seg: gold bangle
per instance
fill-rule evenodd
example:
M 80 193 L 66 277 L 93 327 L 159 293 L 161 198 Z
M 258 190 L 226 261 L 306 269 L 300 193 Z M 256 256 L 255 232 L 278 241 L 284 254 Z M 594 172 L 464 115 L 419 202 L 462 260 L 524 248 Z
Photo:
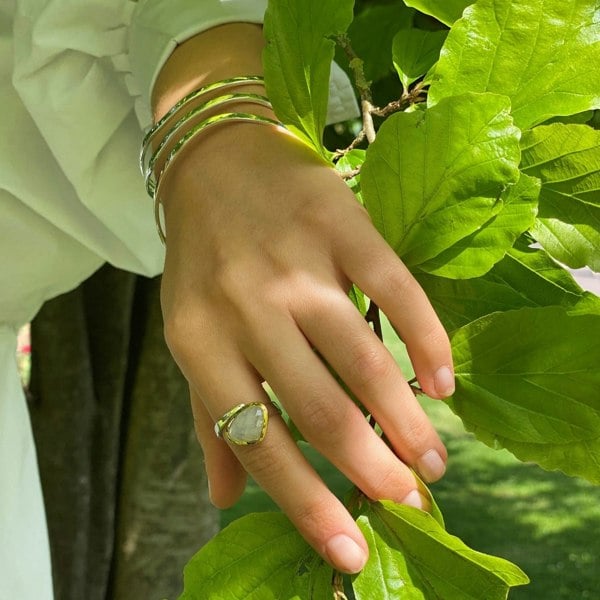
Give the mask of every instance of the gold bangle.
M 166 236 L 163 229 L 160 218 L 160 186 L 166 173 L 173 162 L 184 146 L 191 140 L 196 138 L 202 133 L 220 124 L 231 122 L 238 122 L 264 124 L 279 127 L 285 127 L 280 122 L 263 116 L 246 113 L 225 113 L 213 116 L 201 122 L 188 131 L 175 145 L 170 151 L 160 172 L 156 178 L 156 185 L 152 190 L 151 195 L 154 201 L 154 209 L 155 219 L 159 236 L 162 242 L 166 244 Z

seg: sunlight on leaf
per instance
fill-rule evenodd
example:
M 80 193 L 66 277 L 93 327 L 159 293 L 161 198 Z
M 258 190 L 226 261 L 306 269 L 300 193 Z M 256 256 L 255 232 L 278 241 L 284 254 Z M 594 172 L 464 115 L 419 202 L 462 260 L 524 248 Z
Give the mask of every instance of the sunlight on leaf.
M 458 278 L 471 278 L 483 275 L 495 264 L 500 261 L 522 233 L 528 230 L 534 223 L 537 212 L 540 183 L 538 179 L 522 174 L 518 182 L 508 187 L 502 194 L 503 205 L 499 213 L 493 216 L 478 229 L 432 259 L 420 265 L 420 269 L 443 277 Z
M 536 307 L 489 314 L 455 331 L 451 337 L 456 377 L 456 394 L 447 402 L 469 429 L 481 440 L 493 447 L 505 447 L 523 461 L 532 461 L 549 470 L 560 470 L 569 475 L 581 477 L 600 484 L 600 364 L 600 314 L 569 314 L 563 307 Z
M 364 570 L 353 579 L 353 587 L 357 600 L 403 600 L 407 598 L 427 600 L 506 600 L 510 587 L 528 583 L 528 578 L 519 568 L 506 560 L 477 552 L 467 547 L 462 541 L 446 532 L 432 516 L 415 508 L 385 501 L 370 504 L 357 522 L 369 544 L 370 558 Z
M 232 598 L 248 600 L 306 600 L 331 597 L 332 593 L 331 583 L 333 571 L 313 550 L 284 515 L 279 513 L 253 513 L 236 520 L 205 545 L 190 561 L 184 569 L 184 591 L 179 600 L 232 600 Z
M 401 29 L 395 36 L 392 49 L 394 66 L 403 85 L 405 90 L 416 80 L 426 74 L 439 58 L 440 51 L 448 32 L 443 30 L 430 31 L 412 28 L 410 29 Z
M 502 191 L 519 178 L 518 164 L 520 159 L 519 139 L 520 131 L 512 125 L 509 102 L 506 97 L 490 94 L 467 94 L 459 97 L 448 98 L 431 109 L 419 112 L 394 114 L 381 126 L 376 140 L 369 147 L 361 173 L 361 187 L 366 208 L 381 234 L 408 266 L 414 267 L 426 262 L 478 230 L 503 208 Z
M 460 94 L 466 91 L 493 92 L 508 95 L 511 99 L 515 124 L 524 129 L 540 123 L 556 115 L 569 115 L 600 107 L 600 15 L 597 0 L 480 0 L 465 11 L 464 17 L 453 26 L 442 50 L 428 98 L 430 105 L 434 105 L 443 98 Z
M 540 211 L 533 235 L 548 252 L 558 260 L 574 268 L 586 266 L 600 272 L 600 132 L 585 125 L 567 125 L 558 123 L 547 126 L 541 126 L 525 133 L 522 140 L 522 167 L 525 172 L 541 179 Z
M 460 18 L 465 8 L 471 4 L 474 0 L 404 0 L 405 4 L 415 8 L 424 13 L 434 17 L 443 23 L 450 26 L 458 19 Z
M 329 156 L 322 144 L 322 136 L 326 121 L 329 92 L 329 75 L 335 49 L 331 36 L 345 32 L 353 17 L 353 0 L 305 0 L 300 4 L 291 0 L 280 0 L 269 4 L 265 14 L 264 29 L 266 44 L 263 56 L 267 93 L 280 120 L 324 157 Z

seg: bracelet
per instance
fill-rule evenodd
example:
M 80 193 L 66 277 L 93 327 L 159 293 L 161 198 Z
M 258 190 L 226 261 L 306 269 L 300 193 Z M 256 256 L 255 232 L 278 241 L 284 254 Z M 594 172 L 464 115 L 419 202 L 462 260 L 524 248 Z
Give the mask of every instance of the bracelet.
M 235 122 L 253 123 L 264 124 L 279 127 L 285 127 L 278 121 L 262 116 L 246 113 L 236 112 L 238 113 L 225 113 L 216 115 L 200 122 L 191 129 L 177 142 L 168 155 L 162 168 L 156 179 L 156 184 L 152 191 L 151 196 L 154 202 L 154 214 L 159 237 L 164 245 L 166 242 L 166 236 L 161 223 L 160 214 L 160 185 L 163 180 L 165 174 L 177 156 L 185 145 L 191 140 L 196 138 L 201 134 L 220 124 Z
M 147 131 L 142 142 L 142 151 L 149 146 L 152 139 L 163 126 L 178 112 L 186 105 L 198 98 L 208 93 L 215 91 L 220 91 L 235 87 L 247 85 L 257 85 L 264 84 L 264 78 L 261 76 L 245 76 L 231 78 L 219 81 L 200 88 L 191 92 L 178 101 L 158 122 Z M 140 164 L 142 164 L 142 160 L 140 155 Z
M 148 161 L 147 159 L 149 146 L 152 138 L 148 138 L 146 142 L 142 147 L 142 151 L 140 157 L 140 165 L 146 184 L 146 191 L 152 197 L 157 182 L 154 173 L 154 167 L 161 157 L 163 151 L 170 141 L 175 140 L 180 132 L 192 119 L 196 120 L 209 110 L 240 102 L 252 103 L 272 109 L 271 102 L 264 96 L 256 94 L 238 94 L 236 93 L 218 97 L 210 100 L 196 107 L 187 113 L 176 122 L 168 131 Z

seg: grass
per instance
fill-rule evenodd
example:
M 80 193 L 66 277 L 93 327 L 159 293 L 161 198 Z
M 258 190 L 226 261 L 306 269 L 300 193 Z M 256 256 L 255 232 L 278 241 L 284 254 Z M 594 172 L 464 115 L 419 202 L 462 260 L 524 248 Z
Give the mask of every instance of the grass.
M 425 399 L 423 403 L 431 419 L 447 446 L 450 458 L 446 476 L 431 488 L 445 517 L 447 529 L 475 549 L 506 558 L 519 565 L 530 576 L 531 584 L 511 591 L 510 600 L 600 600 L 600 489 L 582 481 L 569 478 L 559 473 L 548 473 L 533 465 L 521 463 L 504 450 L 493 450 L 476 441 L 472 435 L 465 432 L 459 419 L 453 415 L 444 403 Z M 251 481 L 242 501 L 221 515 L 223 525 L 248 512 L 276 509 L 269 498 Z M 309 447 L 306 454 L 336 494 L 340 495 L 347 491 L 349 485 L 345 478 Z M 410 370 L 400 341 L 391 342 L 396 338 L 387 325 L 384 338 L 406 373 Z

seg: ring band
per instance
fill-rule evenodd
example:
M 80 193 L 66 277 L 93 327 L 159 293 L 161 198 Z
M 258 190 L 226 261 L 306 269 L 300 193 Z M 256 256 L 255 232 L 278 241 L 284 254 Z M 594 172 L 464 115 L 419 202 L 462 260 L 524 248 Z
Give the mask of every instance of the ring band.
M 240 404 L 227 411 L 215 424 L 214 430 L 217 437 L 226 439 L 233 444 L 242 446 L 256 444 L 262 441 L 266 434 L 268 422 L 268 411 L 266 405 L 260 402 Z

